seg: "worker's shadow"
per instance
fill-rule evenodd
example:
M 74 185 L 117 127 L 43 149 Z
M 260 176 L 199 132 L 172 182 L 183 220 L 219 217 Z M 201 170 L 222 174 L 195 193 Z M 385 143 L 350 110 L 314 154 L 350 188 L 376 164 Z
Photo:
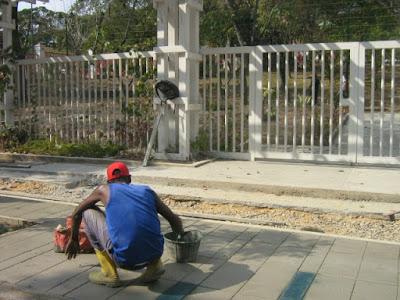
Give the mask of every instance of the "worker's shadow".
M 166 262 L 165 267 L 166 271 L 160 279 L 152 283 L 144 284 L 136 279 L 123 282 L 127 285 L 146 285 L 153 292 L 166 295 L 184 295 L 201 293 L 204 289 L 196 289 L 200 283 L 208 288 L 223 289 L 233 286 L 246 281 L 254 274 L 247 265 L 228 261 L 221 263 L 214 264 L 210 259 L 204 258 L 200 258 L 195 262 L 198 267 L 190 264 Z

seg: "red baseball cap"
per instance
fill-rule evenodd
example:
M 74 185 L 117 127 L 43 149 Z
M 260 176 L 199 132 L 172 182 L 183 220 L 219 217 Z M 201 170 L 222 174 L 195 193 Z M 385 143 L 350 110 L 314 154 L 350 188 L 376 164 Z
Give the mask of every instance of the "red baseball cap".
M 127 165 L 122 162 L 114 162 L 107 167 L 107 179 L 108 181 L 124 177 L 130 176 L 130 174 Z M 117 170 L 119 170 L 119 172 L 114 172 Z

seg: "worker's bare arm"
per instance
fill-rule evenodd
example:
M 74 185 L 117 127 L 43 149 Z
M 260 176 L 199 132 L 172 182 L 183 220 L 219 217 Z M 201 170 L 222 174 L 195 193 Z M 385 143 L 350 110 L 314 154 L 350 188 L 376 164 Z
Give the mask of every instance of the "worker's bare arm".
M 178 233 L 181 234 L 183 233 L 183 227 L 181 219 L 177 215 L 172 212 L 170 208 L 161 201 L 157 195 L 156 197 L 156 202 L 157 212 L 163 216 L 169 223 L 173 231 Z
M 77 253 L 79 252 L 79 229 L 82 219 L 82 215 L 85 210 L 89 208 L 94 206 L 98 201 L 104 201 L 105 195 L 104 191 L 105 189 L 102 185 L 93 191 L 87 198 L 83 200 L 75 210 L 72 215 L 73 225 L 72 223 L 71 237 L 66 248 L 65 252 L 68 258 L 68 259 L 75 258 Z

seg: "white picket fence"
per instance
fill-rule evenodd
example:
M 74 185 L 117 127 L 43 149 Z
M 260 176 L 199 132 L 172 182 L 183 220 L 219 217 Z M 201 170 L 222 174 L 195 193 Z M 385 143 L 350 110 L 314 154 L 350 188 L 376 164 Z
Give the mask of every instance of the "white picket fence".
M 202 59 L 199 75 L 203 110 L 200 117 L 200 127 L 208 138 L 208 150 L 220 157 L 239 159 L 276 159 L 330 162 L 396 164 L 400 163 L 400 86 L 396 84 L 400 69 L 400 41 L 380 41 L 376 42 L 325 43 L 314 44 L 219 48 L 201 48 Z M 147 97 L 138 95 L 137 88 L 143 89 L 143 83 L 146 79 L 147 85 L 154 83 L 153 73 L 157 65 L 154 52 L 107 54 L 93 56 L 80 56 L 18 61 L 16 74 L 18 91 L 14 111 L 16 122 L 43 137 L 57 137 L 74 142 L 99 141 L 110 141 L 138 148 L 138 130 L 150 132 L 152 120 L 142 120 L 140 110 L 152 108 L 147 101 L 153 97 L 148 91 Z M 146 141 L 140 141 L 142 148 Z
M 16 74 L 18 90 L 14 115 L 16 123 L 25 128 L 32 134 L 51 139 L 57 137 L 65 141 L 78 142 L 86 142 L 90 141 L 103 142 L 108 141 L 134 147 L 144 148 L 148 140 L 142 141 L 138 131 L 147 133 L 151 130 L 154 75 L 155 65 L 153 59 L 155 53 L 149 52 L 131 53 L 106 54 L 94 56 L 86 56 L 60 57 L 18 61 Z M 146 110 L 151 112 L 146 115 Z
M 203 128 L 208 132 L 210 151 L 227 158 L 254 159 L 258 158 L 331 162 L 394 164 L 400 163 L 400 109 L 399 96 L 400 88 L 395 81 L 399 74 L 400 41 L 381 41 L 383 42 L 309 44 L 297 45 L 281 45 L 229 48 L 203 49 L 202 94 L 204 102 Z

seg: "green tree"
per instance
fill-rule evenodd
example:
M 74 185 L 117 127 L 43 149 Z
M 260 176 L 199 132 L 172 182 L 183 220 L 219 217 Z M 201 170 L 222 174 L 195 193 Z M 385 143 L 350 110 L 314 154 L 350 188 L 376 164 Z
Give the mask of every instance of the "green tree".
M 19 45 L 19 56 L 23 56 L 31 50 L 35 44 L 40 43 L 46 46 L 58 49 L 63 49 L 65 46 L 65 15 L 61 12 L 56 12 L 49 10 L 44 7 L 38 7 L 31 9 L 24 9 L 18 13 L 18 20 L 17 33 Z
M 94 53 L 111 52 L 118 52 L 127 51 L 132 49 L 141 50 L 148 50 L 156 45 L 156 12 L 153 8 L 152 1 L 138 0 L 108 0 L 110 1 L 99 0 L 81 1 L 76 2 L 70 12 L 75 16 L 73 23 L 75 35 L 79 34 L 84 37 L 84 42 L 81 46 L 81 50 L 93 49 Z M 88 28 L 91 30 L 87 32 L 82 32 Z

